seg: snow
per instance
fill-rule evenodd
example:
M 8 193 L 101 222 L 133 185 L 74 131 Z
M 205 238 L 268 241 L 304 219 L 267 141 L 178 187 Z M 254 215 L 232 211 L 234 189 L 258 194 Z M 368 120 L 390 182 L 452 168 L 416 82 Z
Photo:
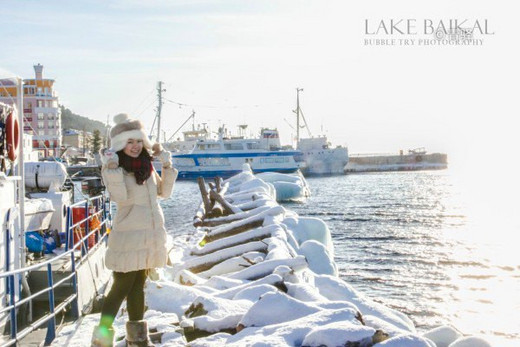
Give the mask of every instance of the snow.
M 338 271 L 335 263 L 328 252 L 326 248 L 323 244 L 318 242 L 314 240 L 308 240 L 303 243 L 298 251 L 299 254 L 304 256 L 307 260 L 310 269 L 316 273 L 321 274 L 326 274 L 331 275 L 338 276 Z
M 484 338 L 475 336 L 470 336 L 472 337 L 462 337 L 458 339 L 449 345 L 449 347 L 491 347 L 491 344 L 487 341 Z
M 287 226 L 287 228 L 291 230 L 296 240 L 300 245 L 307 240 L 315 240 L 324 245 L 332 259 L 334 256 L 334 249 L 330 232 L 326 224 L 321 219 L 310 217 L 297 217 L 292 216 L 284 219 L 283 224 Z
M 381 342 L 374 345 L 376 347 L 432 347 L 436 347 L 434 343 L 430 340 L 426 339 L 426 338 L 415 335 L 408 334 L 406 335 L 400 335 Z
M 376 333 L 373 328 L 362 326 L 348 322 L 333 322 L 317 328 L 308 333 L 302 343 L 302 346 L 345 346 L 349 343 L 360 342 L 360 344 L 365 343 L 366 345 L 370 345 L 372 341 L 372 336 Z
M 486 347 L 491 345 L 481 337 L 465 337 L 453 327 L 444 325 L 420 335 L 411 320 L 405 315 L 365 296 L 338 276 L 330 230 L 321 219 L 301 217 L 277 204 L 275 198 L 296 193 L 296 185 L 303 189 L 308 186 L 297 175 L 267 174 L 254 175 L 248 165 L 243 172 L 224 181 L 227 188 L 224 198 L 242 212 L 230 216 L 204 220 L 209 223 L 225 223 L 214 227 L 197 228 L 188 238 L 184 235 L 169 242 L 171 265 L 157 270 L 158 281 L 149 280 L 145 288 L 147 309 L 145 317 L 150 327 L 162 334 L 160 346 L 254 346 L 347 346 L 426 347 Z M 92 332 L 99 320 L 99 314 L 93 314 L 63 328 L 53 345 L 58 346 L 89 346 Z M 121 309 L 114 325 L 119 342 L 115 346 L 124 346 L 124 323 L 128 318 Z M 247 229 L 243 226 L 252 222 L 260 222 L 261 226 Z
M 458 339 L 464 336 L 452 326 L 441 326 L 424 333 L 422 336 L 431 340 L 435 343 L 437 347 L 448 347 L 452 343 Z

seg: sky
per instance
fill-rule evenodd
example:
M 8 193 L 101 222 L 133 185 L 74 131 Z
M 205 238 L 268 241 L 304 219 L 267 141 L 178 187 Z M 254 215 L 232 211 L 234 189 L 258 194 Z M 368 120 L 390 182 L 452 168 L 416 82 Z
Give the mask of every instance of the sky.
M 347 145 L 351 153 L 382 153 L 424 147 L 431 152 L 448 152 L 450 164 L 473 169 L 481 168 L 483 163 L 507 160 L 518 154 L 517 127 L 518 104 L 515 85 L 520 77 L 517 27 L 512 2 L 490 1 L 368 1 L 360 2 L 307 0 L 253 1 L 156 0 L 68 1 L 22 1 L 1 0 L 3 22 L 0 31 L 4 47 L 0 56 L 0 72 L 33 78 L 33 64 L 42 63 L 45 77 L 54 79 L 61 103 L 77 114 L 103 121 L 123 111 L 140 119 L 150 128 L 155 114 L 157 81 L 164 81 L 162 127 L 167 138 L 195 111 L 197 123 L 208 123 L 214 131 L 221 124 L 234 131 L 238 124 L 247 124 L 255 135 L 260 127 L 278 127 L 284 143 L 289 143 L 295 134 L 296 88 L 304 88 L 300 96 L 301 108 L 313 135 L 326 134 L 333 145 Z M 451 19 L 487 22 L 490 35 L 475 35 L 483 44 L 464 46 L 459 45 L 415 46 L 365 44 L 366 39 L 431 39 L 433 35 L 422 35 L 424 20 L 447 23 Z M 374 31 L 382 19 L 387 27 L 391 19 L 412 19 L 418 35 L 387 34 L 368 35 L 366 31 Z M 510 161 L 501 165 L 518 165 Z

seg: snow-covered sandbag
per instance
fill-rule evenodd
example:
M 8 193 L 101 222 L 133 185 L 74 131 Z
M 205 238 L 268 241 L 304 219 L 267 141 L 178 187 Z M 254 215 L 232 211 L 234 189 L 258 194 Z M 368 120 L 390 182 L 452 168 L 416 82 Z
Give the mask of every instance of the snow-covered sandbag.
M 320 219 L 311 217 L 286 217 L 283 222 L 292 232 L 299 245 L 308 240 L 316 240 L 324 245 L 333 259 L 334 256 L 334 249 L 331 236 L 330 231 L 324 221 Z
M 240 323 L 243 327 L 262 326 L 291 321 L 315 313 L 325 309 L 312 303 L 300 301 L 280 292 L 268 293 L 262 296 L 249 310 L 243 317 Z M 347 304 L 340 303 L 336 303 L 329 308 L 334 310 L 341 309 L 349 309 L 352 315 L 349 320 L 357 320 L 358 312 Z
M 306 283 L 295 283 L 285 282 L 287 289 L 287 295 L 288 295 L 298 300 L 305 302 L 309 302 L 326 301 L 327 299 L 320 294 L 314 287 Z
M 375 316 L 366 314 L 367 315 L 363 315 L 363 320 L 366 326 L 369 326 L 377 330 L 381 330 L 388 334 L 390 338 L 400 335 L 405 335 L 410 333 L 405 330 L 399 328 L 389 322 Z
M 307 262 L 303 256 L 297 256 L 296 258 L 286 259 L 280 259 L 266 260 L 258 264 L 253 265 L 245 269 L 235 273 L 229 275 L 228 277 L 236 279 L 248 280 L 252 280 L 260 278 L 268 275 L 272 273 L 277 266 L 284 265 L 288 266 L 296 271 L 301 270 L 307 268 Z
M 246 288 L 263 284 L 267 284 L 274 285 L 282 284 L 283 280 L 281 276 L 277 274 L 271 274 L 255 281 L 249 282 L 224 290 L 219 293 L 215 294 L 216 297 L 231 299 L 239 292 Z
M 376 333 L 375 329 L 346 321 L 335 322 L 315 328 L 306 335 L 302 343 L 302 347 L 336 346 L 348 346 L 352 345 L 367 346 L 371 346 L 373 343 L 373 337 Z
M 436 347 L 434 343 L 430 340 L 416 335 L 409 334 L 407 335 L 402 335 L 396 336 L 374 345 L 374 347 Z
M 308 240 L 302 243 L 298 251 L 299 254 L 305 256 L 306 259 L 309 265 L 309 269 L 318 274 L 324 274 L 328 275 L 337 276 L 338 274 L 337 266 L 331 257 L 326 247 L 321 243 L 315 240 Z
M 227 259 L 224 261 L 215 265 L 209 269 L 205 271 L 198 273 L 199 276 L 203 278 L 209 278 L 216 275 L 222 275 L 239 271 L 244 268 L 263 261 L 266 254 L 257 251 L 253 251 L 242 254 L 242 255 Z
M 413 322 L 403 314 L 384 305 L 376 302 L 365 297 L 350 285 L 336 277 L 328 275 L 316 275 L 314 278 L 314 282 L 320 294 L 324 296 L 330 300 L 347 301 L 351 302 L 357 306 L 363 315 L 370 314 L 389 322 L 399 328 L 412 333 L 416 332 Z
M 202 284 L 201 286 L 205 286 L 220 290 L 224 290 L 242 285 L 245 282 L 241 280 L 231 279 L 227 277 L 221 276 L 212 276 L 212 277 Z
M 252 327 L 246 328 L 234 335 L 224 334 L 220 334 L 205 338 L 200 338 L 189 343 L 191 347 L 214 346 L 239 347 L 246 346 L 299 346 L 307 334 L 314 329 L 333 322 L 352 321 L 352 313 L 350 309 L 341 309 L 339 310 L 321 310 L 315 313 L 292 321 L 260 327 Z
M 286 182 L 273 182 L 272 185 L 274 186 L 276 193 L 276 201 L 280 202 L 291 201 L 300 201 L 306 199 L 308 195 L 306 188 L 300 184 L 296 183 Z
M 181 326 L 188 327 L 209 332 L 218 332 L 227 329 L 234 329 L 243 316 L 254 303 L 247 300 L 230 300 L 216 297 L 204 296 L 196 298 L 185 313 L 185 318 L 180 322 Z
M 259 301 L 260 297 L 267 293 L 274 292 L 272 293 L 279 291 L 276 287 L 266 284 L 260 284 L 262 285 L 257 285 L 245 288 L 237 293 L 233 298 L 233 300 L 247 300 L 253 303 Z
M 177 314 L 178 317 L 181 317 L 189 306 L 197 297 L 207 295 L 206 293 L 194 287 L 181 285 L 170 281 L 157 281 L 148 283 L 145 289 L 146 304 L 149 310 L 154 310 L 164 312 L 171 312 Z
M 448 347 L 451 343 L 464 336 L 452 326 L 444 325 L 446 326 L 441 326 L 428 331 L 422 335 L 422 336 L 427 338 L 431 340 L 435 343 L 437 347 Z
M 458 339 L 449 345 L 449 347 L 492 347 L 492 346 L 488 341 L 481 337 L 473 336 L 469 337 L 463 337 Z
M 266 182 L 272 183 L 277 182 L 283 182 L 298 183 L 302 182 L 303 177 L 298 175 L 286 174 L 274 172 L 262 172 L 264 173 L 259 173 L 255 175 L 256 177 L 261 179 Z
M 268 252 L 264 260 L 295 258 L 297 255 L 296 251 L 287 243 L 287 239 L 285 237 L 285 233 L 283 233 L 283 237 L 273 237 L 266 240 L 269 244 L 268 248 Z

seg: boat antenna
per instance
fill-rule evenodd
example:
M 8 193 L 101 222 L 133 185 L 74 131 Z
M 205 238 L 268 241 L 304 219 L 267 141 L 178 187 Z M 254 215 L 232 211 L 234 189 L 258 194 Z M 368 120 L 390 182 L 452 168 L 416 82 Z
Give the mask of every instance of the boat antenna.
M 192 117 L 193 121 L 195 117 L 195 112 L 196 111 L 192 110 L 192 113 L 182 124 L 170 137 L 166 142 L 170 142 L 170 141 L 184 126 Z M 194 125 L 193 126 L 194 128 Z

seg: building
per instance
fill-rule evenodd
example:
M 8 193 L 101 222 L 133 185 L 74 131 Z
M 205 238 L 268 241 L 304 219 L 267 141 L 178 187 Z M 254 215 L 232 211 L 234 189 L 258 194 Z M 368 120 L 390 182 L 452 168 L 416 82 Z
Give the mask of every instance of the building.
M 33 149 L 38 151 L 40 155 L 44 157 L 60 155 L 60 149 L 62 145 L 61 136 L 61 114 L 58 102 L 58 96 L 53 88 L 55 80 L 51 79 L 47 79 L 43 78 L 43 65 L 39 64 L 34 66 L 35 74 L 35 79 L 24 79 L 24 132 L 33 135 Z M 15 83 L 10 80 L 0 80 L 0 101 L 11 105 L 16 103 L 17 91 Z
M 73 147 L 81 151 L 83 156 L 87 155 L 90 150 L 90 145 L 92 141 L 93 136 L 91 132 L 77 130 L 73 129 L 68 129 L 63 131 L 62 139 L 64 147 L 68 148 L 69 147 Z

